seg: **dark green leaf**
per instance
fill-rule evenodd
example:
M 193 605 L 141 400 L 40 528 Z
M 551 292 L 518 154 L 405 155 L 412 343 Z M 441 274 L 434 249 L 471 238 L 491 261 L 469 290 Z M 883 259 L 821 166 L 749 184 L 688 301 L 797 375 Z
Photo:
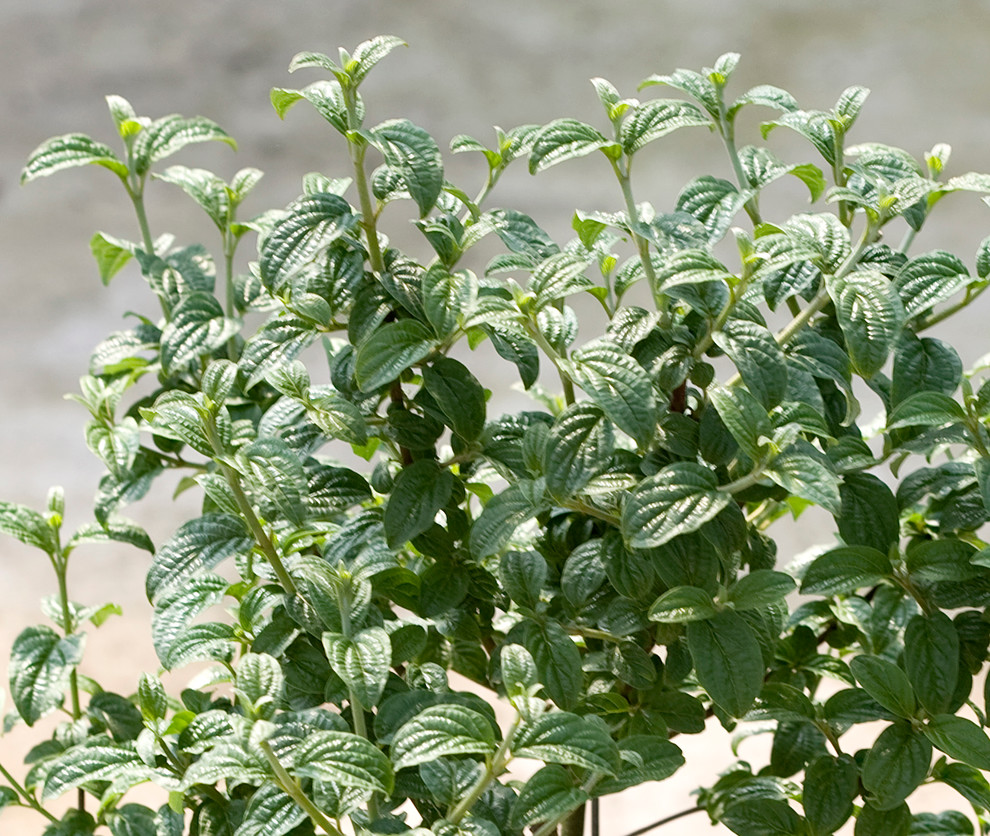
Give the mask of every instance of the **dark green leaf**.
M 371 792 L 391 793 L 393 786 L 393 772 L 391 763 L 378 747 L 364 738 L 348 732 L 320 730 L 309 733 L 294 753 L 297 774 L 330 782 L 342 787 L 350 787 Z
M 335 673 L 342 679 L 361 706 L 369 709 L 378 705 L 388 677 L 391 657 L 391 647 L 388 635 L 382 627 L 368 627 L 350 638 L 337 633 L 323 633 L 323 641 L 329 662 Z
M 441 357 L 425 368 L 423 372 L 425 390 L 431 395 L 453 431 L 466 441 L 475 441 L 482 435 L 486 418 L 485 391 L 475 376 L 460 362 L 450 357 Z
M 859 792 L 859 778 L 857 766 L 849 756 L 834 758 L 826 756 L 817 759 L 807 768 L 803 788 L 803 806 L 813 836 L 827 836 L 839 829 L 852 814 L 854 800 Z
M 567 771 L 563 767 L 552 764 L 542 768 L 528 780 L 521 790 L 513 806 L 509 823 L 514 830 L 518 830 L 529 824 L 554 820 L 579 807 L 588 800 L 588 793 L 577 787 Z
M 796 585 L 792 576 L 776 571 L 760 569 L 751 572 L 738 580 L 728 589 L 727 600 L 736 610 L 756 609 L 779 602 L 796 589 Z
M 929 713 L 938 714 L 948 711 L 954 697 L 959 671 L 959 636 L 950 618 L 941 611 L 929 615 L 916 615 L 909 622 L 904 634 L 904 662 L 907 674 L 919 702 Z
M 896 665 L 882 658 L 874 656 L 860 655 L 851 660 L 850 669 L 863 688 L 882 706 L 900 717 L 909 718 L 913 716 L 916 710 L 916 702 L 911 683 L 906 674 Z
M 872 378 L 884 365 L 899 336 L 905 313 L 900 298 L 886 277 L 877 270 L 860 270 L 843 278 L 833 277 L 828 281 L 828 291 L 835 305 L 836 312 L 853 366 L 864 378 Z
M 571 405 L 558 416 L 551 428 L 545 452 L 545 468 L 547 489 L 557 497 L 567 497 L 581 490 L 591 478 L 604 469 L 614 449 L 614 436 L 611 423 L 607 421 L 600 407 L 592 403 L 580 402 Z
M 450 497 L 454 481 L 453 474 L 435 461 L 424 459 L 412 463 L 402 470 L 396 478 L 383 515 L 383 522 L 389 546 L 395 548 L 416 537 L 431 527 L 437 513 L 447 502 Z
M 867 755 L 862 768 L 862 782 L 870 794 L 870 804 L 881 810 L 891 810 L 897 807 L 917 788 L 927 775 L 931 761 L 932 747 L 924 735 L 913 731 L 909 724 L 898 723 L 889 726 L 881 733 Z
M 721 331 L 717 331 L 713 336 L 714 341 L 734 362 L 747 388 L 766 409 L 771 409 L 782 401 L 786 393 L 788 376 L 787 365 L 783 352 L 768 329 L 750 321 L 736 319 L 728 321 Z
M 708 620 L 691 622 L 686 626 L 687 639 L 698 680 L 714 701 L 730 716 L 741 717 L 751 708 L 763 685 L 764 663 L 759 643 L 750 625 L 738 614 L 730 610 L 723 610 Z
M 955 759 L 981 770 L 990 770 L 990 739 L 982 729 L 970 720 L 951 714 L 936 714 L 924 728 L 925 735 L 939 749 Z
M 615 775 L 619 766 L 619 751 L 605 727 L 589 720 L 568 712 L 547 711 L 532 722 L 522 724 L 513 741 L 512 752 L 517 757 L 530 758 L 546 762 L 577 766 L 608 775 Z
M 708 619 L 713 617 L 717 612 L 711 595 L 704 590 L 693 586 L 677 586 L 664 593 L 650 606 L 648 616 L 650 620 L 665 623 L 681 623 Z
M 433 351 L 435 338 L 427 327 L 412 318 L 387 323 L 374 332 L 368 340 L 358 347 L 355 365 L 355 376 L 362 391 L 370 392 L 395 380 L 401 372 L 426 358 Z
M 488 718 L 478 712 L 461 705 L 443 704 L 426 707 L 400 727 L 392 739 L 391 756 L 395 771 L 444 757 L 473 754 L 490 755 L 495 749 L 495 738 L 491 723 Z

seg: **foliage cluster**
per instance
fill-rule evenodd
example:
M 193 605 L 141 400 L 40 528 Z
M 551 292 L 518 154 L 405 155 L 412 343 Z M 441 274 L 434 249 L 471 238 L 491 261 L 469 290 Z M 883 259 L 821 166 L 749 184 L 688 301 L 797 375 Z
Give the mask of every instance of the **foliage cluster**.
M 440 148 L 428 132 L 401 117 L 368 126 L 360 84 L 400 40 L 379 36 L 336 58 L 301 52 L 289 68 L 326 76 L 304 87 L 271 93 L 279 117 L 304 100 L 344 139 L 353 167 L 344 178 L 308 173 L 293 203 L 243 221 L 239 210 L 262 173 L 245 167 L 228 182 L 206 170 L 158 164 L 190 143 L 233 140 L 207 118 L 141 118 L 122 97 L 107 98 L 124 153 L 78 133 L 50 139 L 29 156 L 24 181 L 93 163 L 116 175 L 134 206 L 141 237 L 135 242 L 98 232 L 91 243 L 103 282 L 134 262 L 158 308 L 96 346 L 76 399 L 87 409 L 86 443 L 105 465 L 90 525 L 63 532 L 64 501 L 55 489 L 44 511 L 0 502 L 0 529 L 49 556 L 60 590 L 43 604 L 51 624 L 25 628 L 12 647 L 8 729 L 60 710 L 65 720 L 31 751 L 22 778 L 3 762 L 0 805 L 31 806 L 47 819 L 46 836 L 305 836 L 322 833 L 512 836 L 580 832 L 585 806 L 601 796 L 672 775 L 684 762 L 676 739 L 718 723 L 740 735 L 773 734 L 769 764 L 738 763 L 697 795 L 697 809 L 741 836 L 832 834 L 854 818 L 858 836 L 989 833 L 987 697 L 974 694 L 990 645 L 990 546 L 980 537 L 990 509 L 990 389 L 984 364 L 966 372 L 954 347 L 922 333 L 974 300 L 989 284 L 990 238 L 979 245 L 973 267 L 944 249 L 909 254 L 930 213 L 950 192 L 990 193 L 988 175 L 945 176 L 949 147 L 938 144 L 921 162 L 896 146 L 846 143 L 868 91 L 850 87 L 829 111 L 802 110 L 787 91 L 766 85 L 726 97 L 737 55 L 722 55 L 712 68 L 649 77 L 641 87 L 674 92 L 674 98 L 633 99 L 595 78 L 605 130 L 569 118 L 496 132 L 494 145 L 456 136 L 450 150 L 475 155 L 484 182 L 476 196 L 447 180 Z M 65 574 L 77 547 L 119 541 L 148 552 L 152 639 L 163 670 L 208 663 L 180 695 L 166 693 L 158 672 L 141 673 L 131 694 L 111 693 L 81 672 L 85 634 L 114 610 L 72 601 Z M 486 205 L 504 169 L 518 160 L 533 173 L 590 154 L 615 176 L 622 209 L 576 211 L 573 240 L 559 245 L 525 212 Z M 696 176 L 663 211 L 633 197 L 633 162 L 679 129 L 723 142 L 735 179 Z M 152 234 L 143 198 L 151 180 L 182 188 L 220 232 L 218 253 Z M 166 473 L 202 496 L 202 511 L 159 546 L 122 514 Z M 804 561 L 778 560 L 771 524 L 815 505 L 835 518 L 837 540 Z M 813 206 L 788 217 L 764 218 L 760 196 L 788 175 L 804 183 Z M 533 408 L 500 416 L 488 408 L 503 360 L 533 397 Z M 907 799 L 932 781 L 953 788 L 968 811 L 912 814 Z M 396 250 L 381 231 L 384 221 L 407 224 L 409 206 L 429 258 Z M 781 127 L 806 139 L 811 161 L 783 162 L 766 142 Z M 770 116 L 756 144 L 736 144 L 737 115 L 757 107 Z M 127 801 L 130 788 L 151 781 L 169 795 L 159 810 Z M 878 421 L 862 425 L 858 396 L 870 390 L 884 409 Z M 881 727 L 873 744 L 851 743 L 846 733 L 870 722 Z M 236 251 L 243 239 L 257 239 L 256 257 L 239 272 Z M 59 820 L 46 803 L 69 792 L 77 803 Z M 538 762 L 528 781 L 512 777 L 517 760 Z M 603 329 L 571 305 L 597 305 Z

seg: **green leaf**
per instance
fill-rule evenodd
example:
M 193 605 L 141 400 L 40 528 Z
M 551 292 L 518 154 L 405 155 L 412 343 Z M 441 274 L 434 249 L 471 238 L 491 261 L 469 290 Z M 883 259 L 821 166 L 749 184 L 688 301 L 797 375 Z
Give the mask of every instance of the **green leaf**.
M 801 832 L 801 821 L 798 815 L 785 801 L 774 798 L 745 799 L 731 804 L 721 816 L 721 821 L 735 833 L 757 836 L 790 836 Z
M 92 743 L 75 746 L 59 756 L 59 768 L 48 772 L 44 779 L 41 795 L 42 801 L 49 801 L 69 790 L 90 782 L 103 781 L 111 781 L 127 770 L 144 766 L 136 752 L 131 748 L 108 745 L 105 738 L 95 738 Z
M 798 441 L 776 457 L 765 474 L 775 482 L 793 495 L 817 504 L 833 514 L 838 514 L 841 508 L 840 489 L 839 481 L 829 460 L 808 442 Z
M 149 423 L 154 434 L 187 444 L 199 453 L 211 458 L 219 452 L 214 450 L 212 441 L 204 429 L 204 424 L 209 419 L 208 412 L 201 399 L 179 390 L 167 390 L 156 399 L 154 406 L 150 409 L 141 409 L 141 414 Z
M 871 378 L 883 367 L 898 338 L 905 316 L 904 308 L 896 291 L 886 277 L 877 270 L 859 270 L 843 278 L 826 276 L 828 291 L 835 305 L 836 313 L 853 366 L 863 378 Z
M 946 251 L 938 250 L 913 258 L 903 266 L 894 279 L 893 285 L 902 300 L 907 318 L 913 317 L 946 300 L 967 284 L 970 277 L 967 269 L 962 261 L 956 256 Z
M 630 356 L 614 344 L 602 340 L 585 346 L 572 353 L 570 362 L 562 365 L 570 374 L 575 383 L 582 387 L 611 421 L 644 448 L 653 437 L 656 426 L 656 408 L 651 379 L 646 370 Z
M 421 459 L 405 467 L 396 478 L 382 517 L 388 543 L 391 548 L 397 548 L 426 531 L 433 524 L 437 513 L 449 500 L 455 479 L 450 470 L 431 460 Z
M 666 623 L 683 623 L 708 619 L 716 615 L 717 611 L 711 595 L 703 589 L 693 586 L 677 586 L 663 593 L 649 608 L 648 617 L 651 621 Z
M 620 772 L 615 778 L 606 778 L 595 785 L 593 792 L 595 796 L 599 796 L 614 793 L 649 782 L 666 780 L 684 764 L 684 758 L 679 748 L 669 740 L 662 740 L 652 735 L 631 735 L 622 739 L 618 744 L 622 765 Z
M 763 685 L 764 665 L 760 645 L 751 627 L 740 614 L 724 609 L 708 620 L 688 622 L 686 629 L 687 640 L 698 681 L 716 704 L 732 717 L 741 717 L 752 707 Z
M 382 627 L 368 627 L 350 638 L 338 633 L 323 633 L 323 642 L 331 668 L 341 678 L 363 707 L 369 709 L 378 705 L 388 678 L 391 656 L 391 647 L 388 635 Z
M 283 836 L 289 832 L 307 818 L 306 814 L 291 797 L 275 784 L 263 784 L 253 794 L 248 802 L 241 821 L 236 831 L 236 836 Z
M 577 787 L 568 772 L 563 767 L 552 764 L 542 768 L 531 777 L 522 788 L 513 805 L 509 825 L 516 832 L 528 824 L 555 820 L 584 804 L 589 797 L 587 792 Z
M 540 596 L 547 579 L 547 564 L 545 558 L 536 551 L 510 551 L 503 555 L 499 563 L 498 575 L 507 594 L 511 600 L 525 607 L 535 608 L 540 600 Z
M 598 405 L 587 402 L 578 402 L 566 408 L 556 419 L 550 431 L 545 452 L 545 476 L 548 490 L 557 497 L 568 497 L 580 491 L 591 478 L 605 469 L 614 449 L 614 436 L 612 426 Z
M 271 719 L 282 700 L 285 681 L 278 659 L 268 654 L 246 653 L 239 660 L 236 671 L 235 692 L 239 700 L 251 708 L 257 716 L 263 719 Z
M 855 836 L 908 836 L 912 826 L 913 817 L 907 805 L 902 803 L 890 809 L 880 809 L 867 801 L 858 816 L 855 827 Z
M 828 836 L 839 829 L 853 813 L 853 802 L 859 793 L 859 779 L 858 768 L 851 757 L 844 755 L 837 758 L 825 756 L 817 758 L 806 770 L 803 786 L 803 804 L 806 818 L 810 826 L 812 836 Z
M 780 602 L 797 588 L 795 582 L 791 576 L 784 573 L 765 569 L 757 569 L 738 579 L 727 591 L 727 601 L 736 611 L 760 608 Z
M 159 831 L 156 826 L 156 813 L 148 807 L 133 803 L 123 805 L 115 809 L 108 817 L 107 822 L 112 836 L 158 836 Z
M 889 487 L 874 475 L 863 473 L 850 473 L 845 475 L 840 489 L 841 507 L 837 522 L 841 537 L 848 545 L 863 545 L 887 555 L 892 544 L 898 542 L 900 525 L 897 501 Z
M 346 135 L 349 130 L 347 107 L 340 84 L 332 81 L 322 80 L 309 85 L 301 90 L 273 88 L 270 94 L 270 100 L 279 118 L 284 119 L 287 112 L 297 102 L 304 99 L 309 102 L 320 115 L 340 133 Z M 364 108 L 362 100 L 358 98 L 357 110 L 359 121 L 363 120 Z M 293 58 L 293 65 L 297 59 L 302 59 L 319 53 L 301 53 Z M 289 66 L 291 70 L 306 65 L 302 63 L 296 66 Z
M 990 770 L 990 739 L 982 729 L 970 720 L 951 714 L 936 714 L 923 729 L 928 739 L 939 749 L 955 759 L 981 770 Z
M 357 350 L 355 365 L 355 376 L 362 391 L 370 392 L 395 380 L 401 372 L 424 359 L 433 351 L 435 338 L 426 326 L 414 319 L 404 319 L 385 324 L 373 333 Z
M 626 540 L 632 548 L 648 548 L 661 545 L 678 536 L 696 530 L 713 518 L 730 503 L 730 495 L 719 491 L 715 475 L 708 469 L 690 462 L 680 462 L 666 466 L 654 475 L 646 478 L 626 496 L 622 514 L 621 529 Z
M 254 540 L 239 517 L 228 514 L 208 514 L 183 524 L 173 537 L 159 548 L 154 557 L 146 579 L 146 591 L 149 599 L 154 603 L 168 590 L 186 582 L 191 574 L 210 569 L 229 557 L 240 554 L 246 554 L 254 545 Z
M 526 696 L 529 689 L 538 683 L 538 675 L 536 665 L 532 656 L 526 648 L 518 644 L 503 644 L 500 650 L 501 678 L 507 694 L 511 700 L 515 697 Z
M 351 60 L 344 65 L 343 69 L 348 73 L 355 88 L 361 83 L 375 65 L 397 47 L 408 45 L 402 39 L 389 35 L 378 35 L 358 45 L 354 50 L 351 56 Z
M 573 119 L 558 119 L 542 127 L 534 137 L 529 159 L 529 172 L 534 174 L 562 161 L 586 155 L 611 145 L 604 136 L 591 126 Z
M 980 770 L 963 763 L 949 763 L 939 762 L 934 771 L 934 777 L 957 791 L 972 804 L 983 809 L 990 809 L 990 784 Z
M 888 660 L 874 656 L 860 655 L 850 661 L 850 669 L 865 691 L 884 708 L 901 717 L 912 718 L 916 710 L 916 703 L 910 680 L 903 670 Z
M 619 768 L 619 750 L 604 726 L 569 712 L 549 711 L 541 715 L 534 721 L 521 726 L 513 740 L 512 752 L 515 757 L 530 758 L 546 762 L 577 766 L 614 776 Z
M 630 156 L 649 143 L 678 129 L 691 126 L 710 126 L 710 120 L 693 104 L 679 100 L 659 99 L 645 102 L 636 106 L 622 123 L 620 129 L 619 140 L 625 153 Z
M 96 261 L 102 283 L 107 286 L 110 281 L 126 264 L 133 257 L 135 245 L 129 242 L 113 237 L 101 232 L 96 232 L 90 240 L 90 249 Z
M 890 810 L 901 804 L 921 783 L 927 775 L 931 761 L 932 747 L 924 735 L 916 732 L 907 723 L 897 723 L 887 727 L 879 736 L 868 753 L 862 767 L 862 783 L 870 794 L 870 803 L 879 810 Z
M 58 547 L 55 531 L 41 514 L 23 505 L 7 502 L 0 502 L 0 531 L 13 537 L 27 545 L 35 547 L 50 555 L 56 554 Z
M 886 428 L 888 431 L 908 427 L 936 427 L 965 421 L 966 413 L 962 406 L 949 396 L 940 392 L 927 391 L 914 393 L 898 403 L 889 414 Z
M 912 394 L 921 391 L 933 391 L 948 395 L 955 391 L 962 377 L 962 363 L 955 349 L 940 340 L 928 337 L 920 338 L 906 330 L 895 348 L 890 398 L 891 405 L 896 406 Z
M 238 365 L 240 372 L 246 379 L 245 390 L 249 390 L 263 380 L 267 379 L 274 369 L 289 363 L 311 343 L 315 340 L 317 333 L 304 319 L 279 312 L 254 333 L 248 340 L 242 352 Z
M 738 387 L 724 387 L 715 383 L 707 389 L 709 397 L 723 423 L 744 453 L 755 462 L 761 461 L 766 454 L 768 446 L 774 435 L 773 426 L 766 409 L 750 392 Z
M 731 182 L 705 174 L 689 182 L 679 193 L 675 207 L 675 211 L 688 213 L 705 225 L 711 243 L 721 240 L 734 218 L 753 194 L 750 190 L 741 191 Z
M 805 571 L 801 586 L 801 593 L 828 596 L 851 593 L 860 588 L 876 585 L 892 575 L 893 569 L 889 560 L 884 553 L 866 546 L 848 546 L 833 549 L 817 557 Z
M 495 751 L 495 736 L 490 720 L 479 712 L 457 704 L 441 704 L 425 708 L 404 724 L 396 732 L 391 743 L 391 757 L 395 771 L 444 757 L 475 754 L 488 755 Z
M 45 714 L 62 703 L 69 681 L 70 675 L 81 660 L 84 638 L 83 633 L 62 637 L 48 626 L 35 626 L 23 630 L 13 642 L 9 670 L 11 696 L 18 712 L 28 725 L 32 725 Z
M 440 357 L 423 370 L 424 388 L 432 397 L 443 414 L 445 421 L 458 436 L 469 442 L 476 441 L 483 433 L 486 417 L 485 390 L 477 379 L 465 365 L 451 357 Z
M 300 271 L 324 254 L 331 243 L 346 233 L 357 223 L 346 200 L 336 194 L 325 192 L 300 197 L 288 206 L 285 214 L 262 239 L 259 249 L 259 275 L 266 288 L 278 293 Z
M 529 290 L 536 295 L 536 310 L 541 309 L 555 301 L 570 295 L 594 287 L 593 283 L 583 274 L 588 265 L 588 258 L 576 253 L 565 252 L 552 254 L 541 262 L 533 271 L 529 284 Z
M 437 263 L 424 272 L 421 279 L 423 304 L 427 318 L 440 338 L 446 340 L 452 337 L 461 323 L 470 317 L 476 307 L 479 287 L 477 279 L 472 272 L 464 270 L 452 272 Z
M 583 679 L 581 655 L 573 640 L 556 621 L 547 621 L 543 626 L 527 620 L 522 637 L 522 643 L 532 655 L 537 667 L 539 681 L 543 684 L 549 698 L 565 711 L 575 707 L 582 693 Z
M 470 536 L 470 550 L 476 557 L 483 558 L 493 555 L 502 550 L 512 537 L 517 527 L 548 507 L 543 479 L 535 480 L 519 480 L 491 498 L 472 526 Z
M 152 619 L 152 642 L 159 659 L 164 663 L 173 658 L 175 648 L 179 642 L 184 640 L 187 629 L 195 616 L 221 601 L 229 585 L 227 579 L 208 573 L 185 577 L 181 583 L 170 586 L 156 596 L 154 613 Z
M 206 292 L 194 292 L 183 296 L 172 312 L 172 316 L 161 335 L 161 359 L 164 372 L 170 373 L 221 346 L 237 332 L 239 327 L 235 321 L 225 318 L 223 310 L 216 298 Z
M 310 732 L 296 749 L 294 755 L 297 775 L 329 782 L 342 787 L 350 787 L 371 792 L 391 793 L 394 786 L 392 765 L 387 756 L 376 746 L 366 739 L 348 732 L 319 730 Z
M 444 184 L 444 178 L 442 158 L 437 144 L 428 132 L 405 119 L 395 119 L 381 123 L 370 131 L 370 137 L 374 145 L 383 155 L 388 165 L 400 172 L 411 196 L 419 208 L 421 217 L 426 215 L 436 203 Z
M 244 446 L 239 452 L 238 460 L 253 489 L 258 502 L 262 505 L 265 516 L 279 515 L 298 525 L 302 523 L 306 515 L 305 503 L 306 475 L 298 455 L 283 439 L 275 437 L 261 437 Z
M 714 343 L 725 352 L 736 366 L 749 392 L 768 410 L 778 405 L 786 396 L 788 373 L 786 359 L 780 347 L 768 329 L 756 323 L 740 319 L 727 321 L 721 330 L 713 334 Z
M 132 147 L 133 166 L 139 175 L 144 175 L 153 163 L 173 154 L 189 144 L 211 141 L 221 141 L 236 149 L 236 142 L 213 121 L 202 117 L 185 118 L 178 115 L 169 115 L 154 121 L 137 134 Z
M 31 153 L 21 175 L 20 182 L 24 184 L 39 177 L 48 176 L 63 169 L 91 164 L 99 165 L 112 171 L 122 179 L 126 179 L 128 172 L 127 167 L 110 147 L 96 141 L 84 134 L 75 133 L 52 138 L 44 142 Z
M 909 621 L 904 634 L 904 663 L 907 674 L 918 700 L 927 711 L 936 714 L 948 711 L 955 694 L 959 670 L 959 636 L 951 619 L 944 612 L 938 611 L 929 615 L 916 615 Z

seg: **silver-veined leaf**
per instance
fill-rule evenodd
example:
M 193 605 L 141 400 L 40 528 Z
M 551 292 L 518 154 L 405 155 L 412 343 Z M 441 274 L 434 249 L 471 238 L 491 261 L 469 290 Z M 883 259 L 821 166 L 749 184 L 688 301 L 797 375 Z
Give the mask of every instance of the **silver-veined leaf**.
M 688 213 L 703 223 L 708 232 L 710 242 L 716 242 L 722 238 L 736 215 L 753 195 L 751 190 L 740 191 L 737 186 L 728 181 L 708 175 L 690 181 L 681 191 L 677 199 L 675 210 Z
M 388 165 L 401 173 L 410 195 L 417 204 L 421 216 L 425 216 L 436 203 L 442 189 L 444 181 L 442 157 L 435 141 L 425 130 L 404 119 L 384 121 L 369 132 L 375 146 L 383 155 Z
M 545 494 L 545 484 L 543 479 L 535 480 L 519 480 L 491 498 L 472 526 L 470 537 L 470 550 L 476 557 L 483 558 L 497 553 L 509 542 L 519 525 L 549 507 Z
M 185 583 L 190 574 L 213 568 L 228 557 L 247 553 L 254 545 L 253 538 L 240 518 L 229 514 L 208 514 L 184 523 L 173 537 L 160 547 L 153 560 L 146 579 L 146 589 L 149 599 L 154 602 L 168 589 Z
M 633 548 L 647 548 L 661 545 L 678 536 L 696 530 L 706 522 L 714 518 L 730 501 L 730 495 L 719 491 L 716 477 L 709 469 L 690 462 L 679 462 L 667 466 L 644 480 L 626 496 L 623 508 L 621 527 L 626 540 Z
M 620 140 L 624 153 L 631 155 L 649 143 L 682 127 L 695 126 L 710 126 L 711 122 L 695 105 L 679 100 L 651 100 L 635 107 L 627 118 L 622 122 L 620 130 Z
M 8 502 L 0 502 L 0 531 L 15 538 L 24 544 L 38 548 L 48 554 L 54 554 L 59 548 L 54 530 L 48 523 L 44 516 L 26 506 Z
M 593 403 L 581 402 L 571 405 L 558 416 L 551 428 L 545 451 L 545 470 L 547 489 L 557 497 L 566 497 L 579 491 L 594 476 L 601 472 L 606 467 L 614 448 L 614 435 L 611 424 L 605 417 L 600 407 Z
M 970 277 L 967 269 L 962 261 L 956 256 L 946 251 L 937 250 L 912 258 L 897 274 L 893 283 L 903 303 L 906 316 L 910 318 L 946 300 L 968 283 Z
M 48 176 L 60 170 L 72 167 L 94 164 L 107 168 L 123 179 L 127 177 L 128 169 L 111 148 L 83 134 L 75 133 L 52 138 L 43 143 L 31 153 L 19 179 L 22 184 L 43 176 Z
M 392 765 L 387 756 L 376 746 L 366 739 L 352 733 L 339 731 L 314 731 L 307 736 L 294 753 L 297 774 L 329 782 L 337 785 L 372 792 L 392 793 L 394 782 Z
M 364 79 L 375 65 L 397 47 L 407 45 L 402 39 L 389 35 L 378 35 L 358 45 L 354 50 L 348 62 L 344 64 L 343 68 L 348 74 L 354 87 L 358 86 Z
M 788 376 L 787 365 L 783 352 L 768 329 L 756 323 L 746 320 L 733 319 L 728 321 L 721 330 L 713 334 L 714 341 L 734 362 L 747 388 L 766 409 L 771 409 L 782 401 L 786 393 Z
M 827 277 L 827 287 L 834 304 L 852 364 L 863 377 L 870 378 L 882 368 L 897 340 L 905 317 L 904 309 L 896 290 L 884 275 L 874 270 L 860 270 L 844 277 Z
M 256 790 L 248 802 L 240 824 L 234 832 L 234 836 L 284 836 L 308 817 L 293 799 L 274 783 L 265 783 Z
M 495 734 L 490 720 L 481 713 L 461 705 L 453 704 L 440 704 L 425 708 L 401 726 L 392 738 L 391 757 L 395 771 L 444 757 L 475 754 L 487 755 L 495 752 Z
M 389 635 L 380 627 L 368 627 L 350 638 L 338 633 L 323 633 L 323 642 L 331 666 L 364 708 L 372 708 L 378 704 L 388 677 L 391 654 Z
M 295 273 L 316 259 L 335 240 L 346 233 L 357 223 L 346 200 L 336 194 L 327 192 L 302 196 L 288 206 L 285 214 L 264 237 L 260 244 L 259 273 L 262 281 L 269 290 L 277 291 L 290 281 Z
M 590 125 L 573 119 L 558 119 L 542 127 L 534 138 L 529 160 L 529 171 L 534 174 L 562 161 L 586 155 L 612 145 L 603 135 Z
M 19 714 L 29 726 L 33 724 L 50 710 L 61 704 L 68 686 L 70 674 L 81 660 L 84 634 L 76 634 L 63 637 L 47 626 L 34 626 L 23 630 L 13 643 L 9 668 L 11 696 Z
M 553 763 L 542 768 L 529 779 L 521 790 L 513 805 L 509 824 L 515 830 L 519 830 L 529 823 L 551 821 L 561 818 L 570 811 L 576 809 L 585 803 L 589 797 L 586 791 L 576 786 L 570 774 L 562 767 Z
M 110 745 L 108 738 L 97 738 L 92 742 L 77 746 L 60 755 L 58 768 L 48 771 L 44 780 L 41 796 L 43 801 L 49 801 L 69 790 L 90 782 L 101 781 L 111 781 L 127 770 L 145 767 L 136 751 L 130 747 Z
M 134 141 L 132 150 L 133 164 L 136 172 L 140 175 L 144 175 L 153 163 L 173 154 L 186 145 L 208 141 L 221 141 L 236 149 L 236 141 L 213 121 L 202 117 L 187 118 L 177 115 L 169 115 L 156 120 L 139 132 Z
M 570 374 L 575 383 L 581 386 L 614 424 L 629 435 L 642 447 L 647 446 L 654 435 L 656 424 L 656 409 L 652 383 L 646 370 L 634 359 L 615 344 L 602 340 L 584 346 L 572 354 L 569 362 L 562 365 Z
M 559 711 L 550 711 L 544 713 L 533 721 L 522 725 L 513 740 L 512 750 L 513 756 L 541 760 L 545 762 L 577 766 L 614 776 L 619 768 L 619 753 L 615 743 L 604 726 L 572 713 Z

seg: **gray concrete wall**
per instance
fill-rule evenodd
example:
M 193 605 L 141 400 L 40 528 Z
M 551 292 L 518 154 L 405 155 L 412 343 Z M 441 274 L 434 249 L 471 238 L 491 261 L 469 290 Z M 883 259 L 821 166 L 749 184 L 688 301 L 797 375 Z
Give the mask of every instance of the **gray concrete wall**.
M 236 155 L 221 147 L 188 149 L 176 161 L 213 167 L 226 176 L 248 164 L 267 172 L 246 212 L 283 204 L 297 194 L 302 173 L 347 174 L 334 135 L 303 105 L 281 124 L 267 101 L 271 86 L 302 86 L 316 75 L 285 73 L 291 56 L 304 48 L 332 53 L 378 33 L 396 33 L 410 43 L 376 70 L 364 89 L 372 120 L 405 116 L 427 128 L 443 143 L 462 131 L 487 140 L 492 123 L 506 127 L 568 115 L 600 123 L 600 109 L 587 79 L 604 75 L 630 96 L 641 78 L 678 67 L 700 68 L 727 50 L 742 52 L 735 90 L 765 82 L 785 86 L 808 108 L 829 108 L 846 85 L 863 83 L 873 91 L 853 137 L 898 144 L 919 156 L 940 140 L 954 145 L 953 172 L 990 168 L 990 89 L 987 85 L 990 3 L 980 0 L 763 0 L 672 2 L 668 0 L 321 0 L 169 0 L 4 0 L 0 8 L 0 483 L 0 498 L 41 506 L 49 484 L 67 487 L 70 525 L 85 521 L 100 469 L 82 440 L 83 409 L 61 397 L 75 389 L 93 344 L 120 325 L 123 310 L 154 311 L 135 272 L 127 271 L 102 289 L 86 245 L 94 230 L 136 239 L 135 224 L 115 179 L 100 169 L 77 170 L 19 189 L 19 171 L 29 151 L 48 136 L 79 130 L 113 142 L 104 94 L 124 94 L 143 115 L 200 114 L 214 118 L 241 142 Z M 103 595 L 124 605 L 128 615 L 93 635 L 87 668 L 124 693 L 133 689 L 137 670 L 155 663 L 142 628 L 150 614 L 142 593 L 145 558 L 128 551 L 90 549 L 75 556 L 71 580 L 75 597 L 90 604 Z M 524 207 L 563 237 L 574 208 L 619 208 L 619 197 L 598 160 L 564 165 L 534 181 L 522 168 L 508 174 L 494 202 Z M 711 169 L 731 176 L 713 139 L 695 134 L 659 145 L 642 167 L 637 197 L 667 209 L 688 177 Z M 4 656 L 19 628 L 38 617 L 37 598 L 53 589 L 47 566 L 38 556 L 6 539 L 0 541 L 0 651 Z M 690 804 L 688 791 L 729 760 L 726 752 L 702 750 L 701 765 L 608 810 L 605 833 L 616 834 Z M 990 209 L 973 196 L 955 198 L 949 219 L 921 235 L 917 247 L 955 249 L 968 258 L 990 229 Z M 149 198 L 153 230 L 215 245 L 213 229 L 191 212 L 179 191 L 152 185 Z M 971 360 L 990 349 L 984 314 L 976 310 L 955 321 L 951 333 Z M 177 513 L 162 491 L 135 511 L 160 542 L 172 530 Z M 9 767 L 29 737 L 20 732 L 0 741 L 0 758 Z M 450 163 L 450 175 L 476 184 L 479 171 L 462 158 Z M 3 817 L 2 833 L 41 832 L 17 819 Z M 687 833 L 701 822 L 690 818 L 662 833 Z M 784 558 L 807 543 L 795 536 L 782 545 Z M 781 136 L 781 150 L 800 148 Z

